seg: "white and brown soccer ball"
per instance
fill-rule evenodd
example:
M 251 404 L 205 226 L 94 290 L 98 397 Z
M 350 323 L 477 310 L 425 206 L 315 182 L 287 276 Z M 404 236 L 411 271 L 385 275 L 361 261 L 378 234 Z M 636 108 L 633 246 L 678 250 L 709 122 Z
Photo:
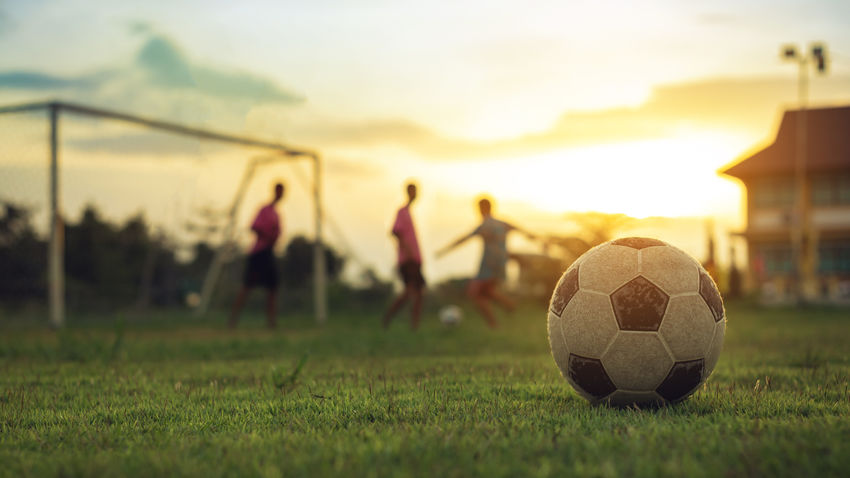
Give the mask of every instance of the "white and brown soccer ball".
M 716 365 L 723 343 L 726 321 L 722 299 L 713 280 L 696 260 L 681 250 L 657 239 L 630 237 L 611 241 L 591 249 L 574 262 L 562 276 L 553 294 L 548 315 L 549 338 L 553 356 L 563 375 L 578 393 L 593 403 L 604 402 L 616 405 L 643 405 L 675 402 L 687 398 L 705 381 Z

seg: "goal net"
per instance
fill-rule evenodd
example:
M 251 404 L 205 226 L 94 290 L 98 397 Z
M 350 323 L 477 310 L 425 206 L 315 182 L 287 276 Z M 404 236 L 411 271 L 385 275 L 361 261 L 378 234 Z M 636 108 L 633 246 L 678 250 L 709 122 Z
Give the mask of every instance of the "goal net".
M 249 248 L 252 239 L 248 226 L 259 207 L 269 202 L 274 184 L 281 181 L 287 185 L 283 210 L 287 237 L 306 236 L 313 242 L 313 311 L 318 322 L 326 319 L 325 254 L 322 238 L 320 158 L 315 153 L 264 140 L 135 115 L 67 103 L 53 102 L 0 107 L 0 260 L 6 269 L 0 282 L 0 303 L 47 303 L 50 324 L 61 327 L 68 309 L 82 314 L 156 305 L 192 306 L 198 314 L 225 305 L 234 294 L 242 263 L 236 259 Z

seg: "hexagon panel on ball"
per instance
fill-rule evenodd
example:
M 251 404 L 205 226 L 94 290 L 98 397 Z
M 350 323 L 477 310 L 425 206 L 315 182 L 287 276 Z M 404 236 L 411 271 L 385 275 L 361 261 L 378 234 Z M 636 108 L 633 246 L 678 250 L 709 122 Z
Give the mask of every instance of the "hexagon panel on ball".
M 641 333 L 621 332 L 602 358 L 602 362 L 612 380 L 616 385 L 618 389 L 633 391 L 653 391 L 662 381 L 668 373 L 674 362 L 668 353 L 657 333 Z
M 603 294 L 579 290 L 574 296 L 565 309 L 561 319 L 561 326 L 566 344 L 570 351 L 579 355 L 590 357 L 601 358 L 608 345 L 614 338 L 618 331 L 617 322 L 608 297 Z
M 662 337 L 676 360 L 691 360 L 705 357 L 707 353 L 715 332 L 715 321 L 712 313 L 700 296 L 696 295 L 673 297 L 668 307 L 659 331 Z
M 581 257 L 581 268 L 579 274 L 579 289 L 590 290 L 602 293 L 609 294 L 625 283 L 636 276 L 638 271 L 638 250 L 628 247 L 618 246 L 610 244 L 593 249 Z

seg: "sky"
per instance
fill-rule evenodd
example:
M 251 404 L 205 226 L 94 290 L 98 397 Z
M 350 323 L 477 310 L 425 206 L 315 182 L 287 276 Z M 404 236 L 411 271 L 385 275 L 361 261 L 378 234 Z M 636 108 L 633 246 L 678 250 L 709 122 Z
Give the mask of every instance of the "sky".
M 475 226 L 474 199 L 485 192 L 497 200 L 497 214 L 541 231 L 570 232 L 567 212 L 599 211 L 652 219 L 656 232 L 698 256 L 704 253 L 703 218 L 712 217 L 721 241 L 744 224 L 741 185 L 716 174 L 717 169 L 770 140 L 783 108 L 795 107 L 797 67 L 779 58 L 780 47 L 790 42 L 806 49 L 813 40 L 826 43 L 831 64 L 828 76 L 811 76 L 811 105 L 850 104 L 850 3 L 839 1 L 545 1 L 515 2 L 311 1 L 148 1 L 144 2 L 0 0 L 0 105 L 58 98 L 288 143 L 320 151 L 325 159 L 327 209 L 346 236 L 330 240 L 350 244 L 360 258 L 388 275 L 394 258 L 387 230 L 408 179 L 417 179 L 423 191 L 415 212 L 425 248 L 432 251 Z M 79 121 L 63 125 L 63 205 L 71 217 L 88 201 L 119 217 L 139 210 L 165 224 L 180 225 L 200 201 L 229 202 L 245 164 L 246 154 L 114 125 Z M 40 156 L 41 127 L 4 117 L 0 123 L 17 137 L 0 157 L 0 182 L 7 197 L 44 198 Z M 258 175 L 245 202 L 244 223 L 265 197 L 272 177 L 298 184 L 292 165 L 271 167 Z M 295 186 L 284 207 L 291 233 L 310 230 L 309 199 Z M 435 277 L 468 274 L 474 266 L 476 250 L 470 246 L 449 259 L 425 266 Z

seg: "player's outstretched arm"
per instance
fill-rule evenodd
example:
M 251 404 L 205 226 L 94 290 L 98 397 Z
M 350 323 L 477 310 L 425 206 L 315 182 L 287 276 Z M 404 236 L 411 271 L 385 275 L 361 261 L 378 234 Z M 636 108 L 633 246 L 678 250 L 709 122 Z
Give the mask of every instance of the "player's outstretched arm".
M 537 235 L 515 225 L 507 223 L 510 229 L 518 232 L 522 234 L 531 240 L 536 241 L 544 241 L 545 239 Z
M 436 257 L 439 258 L 443 256 L 449 252 L 462 244 L 473 237 L 475 236 L 475 232 L 473 232 L 460 237 L 451 243 L 440 249 L 436 253 Z

